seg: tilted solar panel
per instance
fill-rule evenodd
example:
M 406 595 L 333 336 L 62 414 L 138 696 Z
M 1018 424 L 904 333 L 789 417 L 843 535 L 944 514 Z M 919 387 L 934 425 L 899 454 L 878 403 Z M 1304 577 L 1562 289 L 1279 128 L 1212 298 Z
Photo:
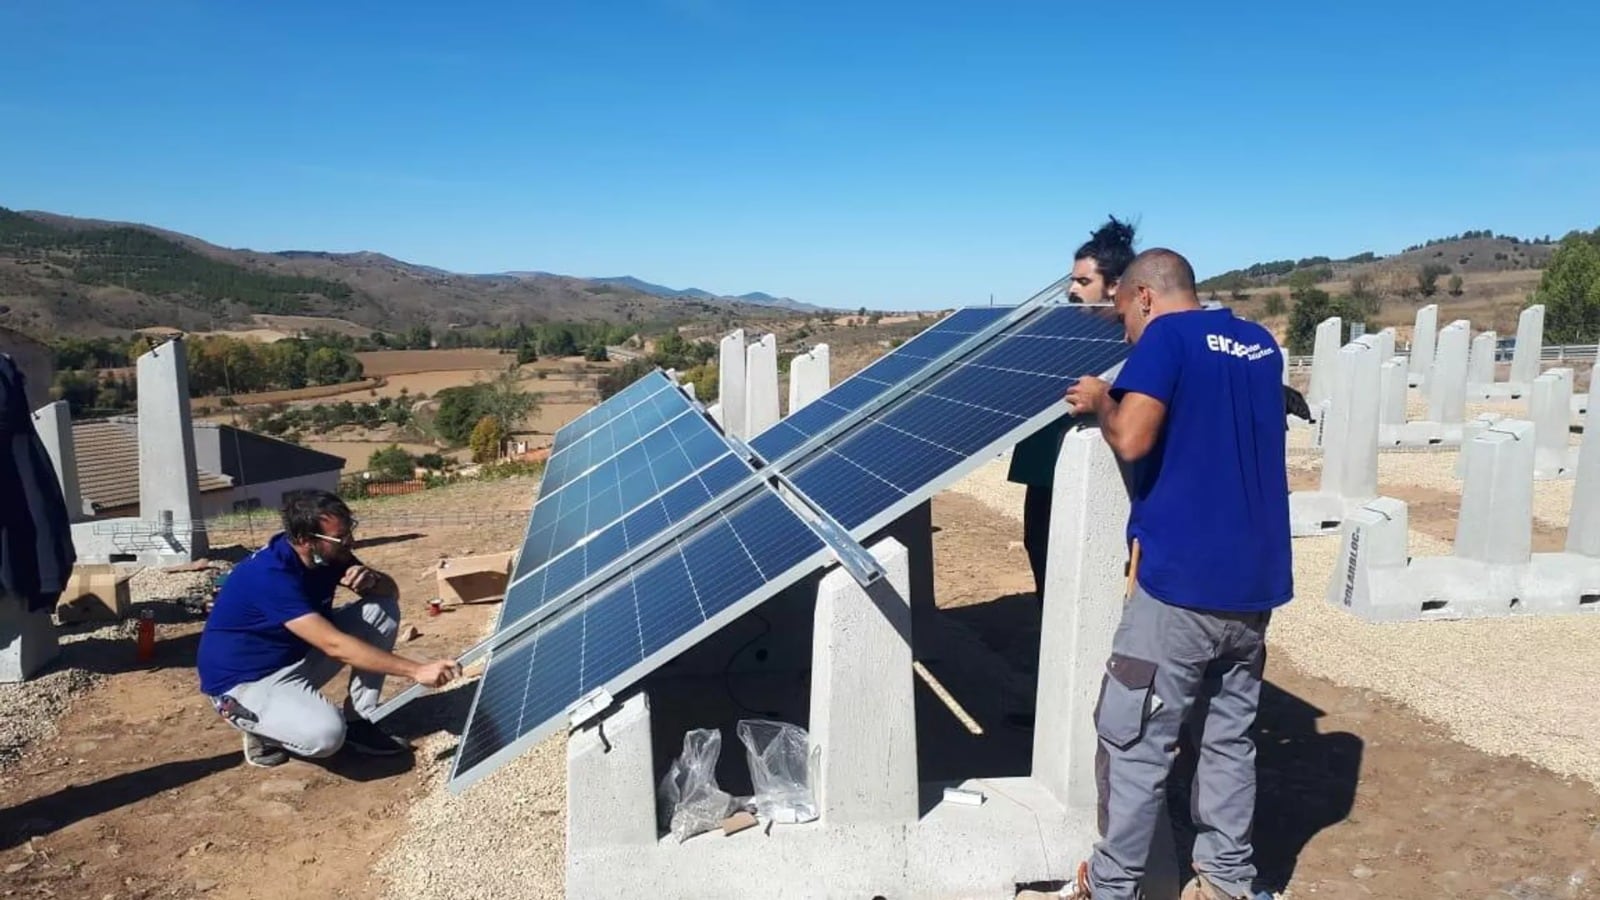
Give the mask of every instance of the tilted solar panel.
M 687 410 L 554 490 L 542 489 L 533 510 L 513 579 L 522 579 L 593 532 L 634 510 L 684 478 L 730 452 L 728 445 L 702 412 Z
M 821 397 L 752 438 L 750 442 L 752 449 L 769 461 L 774 461 L 806 440 L 847 417 L 897 384 L 911 378 L 934 360 L 1015 309 L 1009 307 L 974 307 L 957 310 L 831 389 Z
M 1098 375 L 1118 364 L 1128 352 L 1120 324 L 1102 310 L 1055 306 L 1022 321 L 840 434 L 787 469 L 798 488 L 860 539 L 881 527 L 884 512 L 926 499 L 935 480 L 988 449 L 996 452 L 1066 413 L 1061 401 L 1068 387 L 1084 374 Z
M 557 431 L 553 439 L 551 449 L 552 456 L 563 451 L 571 444 L 607 422 L 613 417 L 649 396 L 672 385 L 672 380 L 658 369 L 647 374 L 596 406 L 586 411 Z
M 619 409 L 605 422 L 568 444 L 564 450 L 552 453 L 548 459 L 541 483 L 541 496 L 550 494 L 667 422 L 693 409 L 695 404 L 682 391 L 670 386 L 647 395 L 630 406 Z
M 597 688 L 617 691 L 825 562 L 827 546 L 769 485 L 757 482 L 751 491 L 686 535 L 676 538 L 588 594 L 584 601 L 545 621 L 509 645 L 495 651 L 479 687 L 452 771 L 451 788 L 458 790 L 565 724 L 564 712 Z

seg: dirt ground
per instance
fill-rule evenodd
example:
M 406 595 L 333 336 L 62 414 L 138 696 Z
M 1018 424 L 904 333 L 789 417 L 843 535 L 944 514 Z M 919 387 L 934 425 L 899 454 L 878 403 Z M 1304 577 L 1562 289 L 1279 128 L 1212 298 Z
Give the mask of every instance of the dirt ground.
M 137 664 L 132 641 L 76 648 L 67 663 L 94 668 L 110 676 L 75 700 L 53 737 L 39 742 L 0 774 L 0 894 L 23 897 L 379 898 L 387 887 L 371 872 L 397 838 L 435 760 L 368 761 L 345 752 L 323 763 L 295 761 L 272 771 L 243 767 L 239 739 L 196 694 L 192 661 L 200 624 L 167 610 L 153 663 Z M 1290 897 L 1363 897 L 1510 896 L 1527 900 L 1600 896 L 1600 795 L 1524 762 L 1472 751 L 1406 710 L 1372 695 L 1310 678 L 1277 659 L 1269 662 L 1258 743 L 1258 855 L 1262 871 L 1287 881 Z M 418 615 L 433 589 L 428 569 L 439 557 L 512 548 L 521 536 L 534 483 L 512 479 L 359 504 L 358 515 L 383 524 L 363 527 L 358 554 L 395 575 L 403 588 L 406 620 L 423 634 L 400 648 L 411 655 L 454 654 L 476 640 L 497 610 L 494 604 L 461 608 L 434 619 Z M 965 495 L 945 494 L 934 505 L 939 604 L 997 647 L 1012 649 L 1032 628 L 1027 571 L 1015 521 Z M 454 733 L 461 723 L 437 721 L 418 703 L 391 721 L 410 739 Z M 408 525 L 402 517 L 462 509 L 507 513 L 499 522 L 468 526 Z M 540 816 L 537 821 L 485 823 L 486 827 L 560 829 L 562 816 Z M 216 535 L 217 546 L 260 541 L 257 536 Z M 515 885 L 503 885 L 505 897 L 524 893 Z M 471 844 L 447 851 L 470 856 Z

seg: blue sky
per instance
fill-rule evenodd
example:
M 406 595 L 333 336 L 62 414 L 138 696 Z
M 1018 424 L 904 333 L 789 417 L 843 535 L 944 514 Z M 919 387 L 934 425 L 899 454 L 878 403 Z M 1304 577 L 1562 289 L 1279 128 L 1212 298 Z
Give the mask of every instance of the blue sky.
M 1109 212 L 1138 221 L 1141 246 L 1168 245 L 1188 255 L 1202 276 L 1264 259 L 1393 251 L 1427 238 L 1479 227 L 1532 236 L 1600 225 L 1600 5 L 1591 2 L 1314 4 L 1257 3 L 882 2 L 682 0 L 411 3 L 19 0 L 0 6 L 0 206 L 147 222 L 234 247 L 371 251 L 469 273 L 530 268 L 586 276 L 627 275 L 732 294 L 758 290 L 841 307 L 920 308 L 1021 299 L 1067 271 L 1072 251 Z

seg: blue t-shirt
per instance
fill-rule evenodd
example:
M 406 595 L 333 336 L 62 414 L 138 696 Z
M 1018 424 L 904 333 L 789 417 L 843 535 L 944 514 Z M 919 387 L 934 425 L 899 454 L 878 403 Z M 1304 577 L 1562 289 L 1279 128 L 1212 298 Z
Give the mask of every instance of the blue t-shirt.
M 1129 468 L 1131 508 L 1127 539 L 1141 544 L 1138 582 L 1151 596 L 1173 605 L 1211 611 L 1250 612 L 1269 610 L 1292 599 L 1293 589 L 1280 350 L 1271 335 L 1258 324 L 1235 317 L 1230 309 L 1173 312 L 1152 320 L 1126 360 L 1111 389 L 1115 398 L 1134 391 L 1162 401 L 1166 407 L 1163 429 L 1150 453 Z
M 284 623 L 313 612 L 329 614 L 339 579 L 354 562 L 353 558 L 312 569 L 303 564 L 283 533 L 275 535 L 267 545 L 237 565 L 224 581 L 202 633 L 196 658 L 201 692 L 215 697 L 242 683 L 254 681 L 304 659 L 311 646 L 286 628 Z

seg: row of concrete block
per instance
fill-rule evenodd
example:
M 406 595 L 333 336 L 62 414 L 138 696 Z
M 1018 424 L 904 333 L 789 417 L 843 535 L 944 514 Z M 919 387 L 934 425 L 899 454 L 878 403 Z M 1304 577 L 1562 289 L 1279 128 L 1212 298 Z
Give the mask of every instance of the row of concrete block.
M 757 341 L 749 342 L 743 329 L 737 329 L 722 338 L 719 347 L 718 400 L 706 409 L 728 434 L 748 440 L 775 424 L 780 419 L 777 352 L 774 334 L 765 334 Z M 828 344 L 819 344 L 790 359 L 788 415 L 827 393 L 831 386 L 831 362 Z

